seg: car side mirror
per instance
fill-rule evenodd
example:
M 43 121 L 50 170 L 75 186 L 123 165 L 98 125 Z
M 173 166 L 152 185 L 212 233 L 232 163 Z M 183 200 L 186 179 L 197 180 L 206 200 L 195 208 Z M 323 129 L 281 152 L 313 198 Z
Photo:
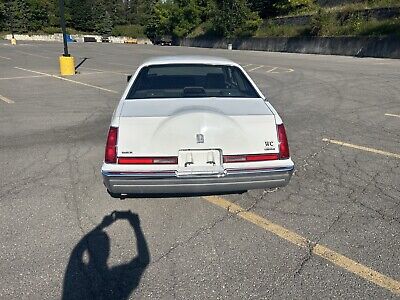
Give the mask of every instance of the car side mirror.
M 129 82 L 132 77 L 132 75 L 128 75 L 127 78 L 127 82 Z

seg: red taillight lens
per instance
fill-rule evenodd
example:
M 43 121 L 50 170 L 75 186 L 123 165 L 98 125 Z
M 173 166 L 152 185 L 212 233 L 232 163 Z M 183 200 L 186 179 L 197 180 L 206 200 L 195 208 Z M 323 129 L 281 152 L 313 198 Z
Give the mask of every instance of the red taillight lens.
M 116 163 L 117 161 L 117 144 L 118 132 L 118 128 L 116 127 L 110 127 L 107 140 L 105 152 L 105 163 Z
M 286 159 L 290 158 L 289 149 L 289 147 L 286 133 L 285 128 L 283 124 L 281 124 L 277 126 L 278 135 L 279 147 L 279 159 Z
M 275 160 L 279 159 L 279 158 L 278 154 L 250 154 L 248 155 L 226 155 L 223 157 L 224 163 L 230 163 L 249 162 L 266 161 Z
M 122 157 L 118 158 L 118 164 L 145 164 L 143 165 L 152 164 L 177 164 L 178 162 L 178 158 L 176 157 Z

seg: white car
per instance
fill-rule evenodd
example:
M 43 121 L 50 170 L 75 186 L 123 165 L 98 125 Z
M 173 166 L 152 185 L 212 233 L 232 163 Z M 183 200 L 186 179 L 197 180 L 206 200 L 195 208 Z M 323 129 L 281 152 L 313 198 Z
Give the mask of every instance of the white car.
M 113 115 L 106 145 L 105 156 L 102 172 L 104 183 L 110 195 L 117 198 L 122 198 L 132 194 L 204 193 L 245 191 L 251 189 L 259 189 L 280 187 L 288 184 L 294 169 L 294 164 L 289 155 L 289 148 L 284 126 L 280 117 L 242 67 L 234 62 L 226 59 L 200 56 L 173 56 L 152 58 L 140 66 L 132 77 Z

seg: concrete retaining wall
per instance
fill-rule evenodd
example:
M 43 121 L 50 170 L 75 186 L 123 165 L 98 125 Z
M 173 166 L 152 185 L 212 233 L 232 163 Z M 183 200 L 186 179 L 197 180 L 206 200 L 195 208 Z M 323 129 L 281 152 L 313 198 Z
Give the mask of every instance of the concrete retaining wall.
M 19 34 L 15 34 L 16 41 L 35 41 L 58 42 L 62 42 L 63 40 L 62 34 L 44 35 L 35 35 Z M 93 35 L 87 34 L 89 35 L 72 35 L 72 38 L 78 42 L 83 42 L 85 37 L 91 37 L 95 38 L 97 42 L 101 42 L 102 35 Z M 115 36 L 110 36 L 109 39 L 111 43 L 123 43 L 127 40 L 132 38 L 127 37 Z M 137 38 L 137 44 L 152 44 L 152 42 L 147 38 Z M 5 36 L 6 40 L 11 40 L 11 34 Z
M 363 57 L 396 58 L 400 58 L 400 39 L 393 37 L 305 37 L 285 38 L 275 37 L 270 38 L 257 38 L 237 39 L 232 41 L 233 49 L 278 52 L 305 53 L 313 54 L 334 55 L 339 55 Z M 183 39 L 177 42 L 182 46 L 198 47 L 207 48 L 223 48 L 227 49 L 229 43 L 224 39 Z

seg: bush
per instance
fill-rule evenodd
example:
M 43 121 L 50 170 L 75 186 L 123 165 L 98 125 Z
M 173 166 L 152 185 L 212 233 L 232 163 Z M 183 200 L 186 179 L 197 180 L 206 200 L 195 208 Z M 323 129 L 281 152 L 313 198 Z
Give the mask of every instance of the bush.
M 264 23 L 259 29 L 256 33 L 256 37 L 293 37 L 305 35 L 309 35 L 310 30 L 310 26 L 288 25 L 280 25 Z
M 360 35 L 374 36 L 391 35 L 395 35 L 399 37 L 400 39 L 400 20 L 398 17 L 397 19 L 381 21 L 372 20 L 362 26 L 359 32 Z
M 136 38 L 139 37 L 145 37 L 144 29 L 145 28 L 139 25 L 118 25 L 120 26 L 115 26 L 112 30 L 111 34 L 115 36 L 124 36 Z
M 338 35 L 337 31 L 340 26 L 340 24 L 338 20 L 337 19 L 336 14 L 329 13 L 325 11 L 321 10 L 320 9 L 317 13 L 312 16 L 310 24 L 310 35 L 317 36 L 321 36 Z
M 315 0 L 279 0 L 274 3 L 273 6 L 275 9 L 278 15 L 283 15 L 293 13 L 299 14 L 308 12 L 314 9 L 317 5 Z
M 262 21 L 258 14 L 254 12 L 250 12 L 252 13 L 249 13 L 246 20 L 240 26 L 240 27 L 235 30 L 235 35 L 239 37 L 249 37 L 253 36 L 258 29 L 262 23 Z
M 41 31 L 45 34 L 49 34 L 51 35 L 57 33 L 61 33 L 62 31 L 60 27 L 43 27 Z

